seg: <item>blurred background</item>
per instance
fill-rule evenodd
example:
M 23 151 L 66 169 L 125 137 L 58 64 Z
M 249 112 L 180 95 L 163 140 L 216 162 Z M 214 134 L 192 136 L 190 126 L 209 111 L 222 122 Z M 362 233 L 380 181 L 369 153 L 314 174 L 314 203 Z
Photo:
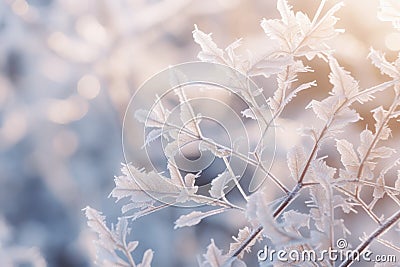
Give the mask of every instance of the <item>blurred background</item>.
M 81 209 L 88 205 L 103 211 L 112 222 L 120 213 L 120 206 L 107 198 L 114 185 L 113 176 L 119 174 L 120 164 L 123 160 L 121 138 L 123 114 L 130 98 L 135 91 L 147 78 L 170 65 L 195 60 L 199 49 L 191 38 L 195 23 L 206 33 L 211 32 L 216 43 L 223 48 L 239 38 L 244 37 L 244 52 L 247 48 L 255 54 L 263 54 L 266 38 L 259 24 L 262 18 L 278 18 L 275 0 L 206 0 L 202 1 L 174 0 L 0 0 L 0 217 L 8 234 L 1 234 L 3 249 L 7 247 L 38 247 L 50 267 L 80 267 L 93 266 L 93 236 L 87 226 Z M 176 209 L 167 209 L 135 223 L 131 238 L 141 242 L 137 252 L 138 260 L 145 249 L 152 248 L 155 252 L 154 266 L 195 266 L 195 256 L 204 253 L 210 238 L 214 238 L 218 246 L 225 247 L 242 221 L 233 213 L 213 218 L 193 229 L 173 230 L 173 221 L 181 214 L 187 212 Z M 345 28 L 346 32 L 331 42 L 340 63 L 358 79 L 363 89 L 386 80 L 366 59 L 370 47 L 384 51 L 389 59 L 395 59 L 400 48 L 400 33 L 393 30 L 390 23 L 377 20 L 378 0 L 346 0 L 344 8 L 336 14 L 340 19 L 336 28 Z M 320 86 L 300 95 L 283 115 L 295 127 L 300 126 L 298 108 L 302 108 L 313 98 L 320 100 L 330 89 L 327 76 L 329 70 L 327 64 L 318 58 L 308 64 L 318 73 L 302 77 L 306 82 L 315 78 Z M 380 93 L 376 103 L 360 107 L 367 119 L 354 127 L 362 130 L 367 123 L 371 124 L 369 110 L 379 104 L 387 104 L 391 97 L 391 93 Z M 291 0 L 295 10 L 301 10 L 312 16 L 319 4 L 319 0 L 301 1 Z M 274 83 L 265 79 L 256 79 L 270 96 Z M 278 146 L 281 141 L 286 148 L 291 146 L 287 138 L 278 138 Z M 293 143 L 299 139 L 293 130 Z

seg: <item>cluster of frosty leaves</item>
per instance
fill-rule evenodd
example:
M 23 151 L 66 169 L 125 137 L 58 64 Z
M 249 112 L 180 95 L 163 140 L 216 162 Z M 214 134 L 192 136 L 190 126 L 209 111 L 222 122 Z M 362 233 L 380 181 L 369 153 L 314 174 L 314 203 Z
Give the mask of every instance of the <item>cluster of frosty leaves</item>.
M 132 99 L 126 114 L 124 126 L 124 151 L 127 162 L 133 162 L 123 166 L 122 175 L 115 178 L 116 186 L 110 195 L 120 200 L 128 198 L 130 202 L 122 207 L 123 216 L 120 220 L 128 232 L 125 220 L 138 218 L 172 205 L 195 207 L 206 204 L 210 210 L 194 211 L 177 219 L 175 228 L 197 225 L 204 218 L 231 210 L 245 214 L 249 224 L 238 232 L 226 253 L 217 247 L 213 239 L 199 262 L 200 266 L 245 266 L 244 256 L 258 240 L 264 239 L 273 249 L 322 251 L 335 247 L 335 240 L 352 237 L 345 220 L 336 214 L 363 213 L 368 215 L 376 230 L 366 232 L 354 249 L 362 253 L 374 240 L 400 253 L 399 247 L 391 240 L 384 238 L 384 234 L 393 230 L 400 219 L 400 177 L 390 177 L 400 161 L 394 159 L 395 150 L 384 144 L 392 135 L 389 122 L 398 120 L 400 101 L 400 59 L 394 62 L 387 61 L 383 53 L 371 49 L 369 58 L 390 80 L 363 90 L 357 81 L 340 66 L 327 42 L 341 31 L 334 28 L 338 19 L 333 14 L 344 5 L 339 2 L 323 13 L 326 1 L 322 1 L 313 18 L 301 12 L 295 13 L 285 0 L 277 0 L 277 7 L 282 19 L 262 20 L 261 25 L 266 34 L 269 45 L 260 55 L 239 55 L 236 50 L 243 44 L 240 39 L 222 50 L 213 41 L 210 34 L 205 34 L 195 26 L 193 37 L 201 48 L 198 58 L 204 62 L 189 63 L 169 68 L 146 82 Z M 305 63 L 317 57 L 326 60 L 331 70 L 329 77 L 332 88 L 328 96 L 320 101 L 312 100 L 307 107 L 312 110 L 319 123 L 299 130 L 311 143 L 311 147 L 300 143 L 286 152 L 287 173 L 273 174 L 270 167 L 272 160 L 275 122 L 286 107 L 300 92 L 318 86 L 314 80 L 298 85 L 297 76 L 301 73 L 314 71 Z M 350 140 L 339 138 L 349 125 L 362 119 L 353 104 L 373 101 L 375 93 L 393 87 L 393 100 L 389 108 L 377 107 L 371 111 L 376 124 L 360 132 L 357 146 Z M 102 222 L 93 229 L 108 229 L 105 233 L 97 230 L 110 251 L 121 250 L 125 256 L 123 266 L 137 266 L 130 263 L 130 245 L 123 241 L 125 234 L 118 234 L 120 227 L 109 230 L 106 226 L 103 217 L 89 216 L 88 211 L 97 212 L 87 208 L 88 220 Z M 248 77 L 255 76 L 276 77 L 277 87 L 266 101 L 262 89 L 257 88 Z M 380 16 L 398 25 L 397 1 L 382 1 Z M 340 166 L 328 166 L 327 156 L 321 155 L 321 147 L 337 151 L 341 158 Z M 301 193 L 308 198 L 303 212 L 293 209 L 291 205 Z M 205 175 L 217 160 L 223 163 L 223 171 L 207 180 Z M 384 214 L 376 209 L 377 202 L 390 200 L 394 209 Z M 272 203 L 265 189 L 274 184 L 282 193 Z M 228 193 L 235 188 L 243 198 L 243 202 L 232 202 Z M 242 174 L 249 164 L 254 168 L 254 174 L 248 179 Z M 239 131 L 246 128 L 257 129 L 258 135 L 254 137 Z M 145 253 L 144 262 L 150 262 L 152 255 L 150 251 Z M 334 262 L 327 259 L 320 264 L 333 267 Z M 349 258 L 340 265 L 349 266 L 354 259 Z M 106 239 L 110 233 L 117 238 Z M 314 265 L 303 261 L 302 266 Z M 271 262 L 275 266 L 280 266 L 278 262 Z
M 117 186 L 111 194 L 118 198 L 130 196 L 134 202 L 129 204 L 131 208 L 151 206 L 157 201 L 164 204 L 190 206 L 210 204 L 225 196 L 232 188 L 237 187 L 245 198 L 247 192 L 254 192 L 263 182 L 265 175 L 260 175 L 259 169 L 267 170 L 273 158 L 274 152 L 274 132 L 267 129 L 271 119 L 271 113 L 261 90 L 249 78 L 234 69 L 222 64 L 203 62 L 191 62 L 168 68 L 149 79 L 135 94 L 131 100 L 126 113 L 123 131 L 124 153 L 127 162 L 140 163 L 141 169 L 129 164 L 125 169 L 129 174 L 116 179 Z M 243 188 L 239 183 L 248 165 L 256 166 L 253 177 L 248 177 L 247 188 Z M 131 180 L 135 180 L 126 196 L 126 190 L 117 190 L 119 185 Z M 263 160 L 260 164 L 253 159 L 252 154 Z

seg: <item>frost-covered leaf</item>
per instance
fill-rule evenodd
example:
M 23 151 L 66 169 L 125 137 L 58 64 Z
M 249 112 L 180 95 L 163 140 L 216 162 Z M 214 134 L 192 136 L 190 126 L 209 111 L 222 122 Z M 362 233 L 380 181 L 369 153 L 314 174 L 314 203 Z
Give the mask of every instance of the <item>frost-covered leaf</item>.
M 304 149 L 302 146 L 295 146 L 288 152 L 287 156 L 288 166 L 291 173 L 291 177 L 295 180 L 296 180 L 297 182 L 300 177 L 300 175 L 303 170 L 304 165 L 306 161 L 306 157 Z
M 207 250 L 206 254 L 203 255 L 205 259 L 205 261 L 202 266 L 203 267 L 219 267 L 223 266 L 223 265 L 228 258 L 228 256 L 227 255 L 223 255 L 222 251 L 216 246 L 213 239 L 211 239 L 211 243 L 210 244 L 207 248 Z
M 246 208 L 245 213 L 246 219 L 254 226 L 256 226 L 260 224 L 257 216 L 257 212 L 258 202 L 260 198 L 258 195 L 261 194 L 262 191 L 258 191 L 250 195 L 246 204 Z
M 327 165 L 325 161 L 321 159 L 318 159 L 312 162 L 312 171 L 317 181 L 321 182 L 321 185 L 326 189 L 331 188 L 331 182 L 333 179 L 336 172 L 336 169 Z
M 187 173 L 189 174 L 186 174 L 184 178 L 185 184 L 186 187 L 189 188 L 193 188 L 195 187 L 195 183 L 196 179 L 200 176 L 191 173 Z
M 229 45 L 223 50 L 218 47 L 211 37 L 211 32 L 210 34 L 206 34 L 198 29 L 197 25 L 194 25 L 195 29 L 193 32 L 193 37 L 195 42 L 200 45 L 202 50 L 198 54 L 198 58 L 203 61 L 208 62 L 221 63 L 227 65 L 236 70 L 242 73 L 247 73 L 250 68 L 251 54 L 248 50 L 248 56 L 245 56 L 237 54 L 236 49 L 242 45 L 242 39 L 238 39 Z
M 353 109 L 351 109 L 347 107 L 341 109 L 340 110 L 333 119 L 332 123 L 331 124 L 331 129 L 335 128 L 342 128 L 350 123 L 354 123 L 360 120 L 361 118 L 359 114 Z
M 143 256 L 142 262 L 136 267 L 151 267 L 151 260 L 152 262 L 154 252 L 150 249 L 149 249 L 147 250 L 146 250 Z
M 374 170 L 377 164 L 376 162 L 372 161 L 366 161 L 364 164 L 364 166 L 360 179 L 372 180 L 375 177 Z
M 167 166 L 167 168 L 170 174 L 170 176 L 172 183 L 179 185 L 183 187 L 184 185 L 184 181 L 179 169 L 176 164 L 173 157 L 170 157 Z
M 334 176 L 336 172 L 336 169 L 328 166 L 322 159 L 318 159 L 312 162 L 312 172 L 314 176 L 314 179 L 320 183 L 320 186 L 315 186 L 310 188 L 310 193 L 312 200 L 309 204 L 311 203 L 310 208 L 311 206 L 310 214 L 315 223 L 316 228 L 323 233 L 326 232 L 333 220 L 331 217 L 334 207 L 333 198 L 332 183 Z
M 297 96 L 297 94 L 304 90 L 309 89 L 309 88 L 317 86 L 316 81 L 312 81 L 300 85 L 290 92 L 283 102 L 283 106 L 286 106 L 291 100 Z
M 295 16 L 293 11 L 292 10 L 293 7 L 289 5 L 287 1 L 285 0 L 278 0 L 277 3 L 277 8 L 281 16 L 282 20 L 282 21 L 285 25 L 289 25 L 295 21 Z
M 293 63 L 293 57 L 290 55 L 278 56 L 274 56 L 274 51 L 270 51 L 269 53 L 253 60 L 250 64 L 251 66 L 247 73 L 250 76 L 257 76 L 261 75 L 267 78 L 274 74 L 276 74 L 284 70 L 284 68 Z
M 276 222 L 273 216 L 273 211 L 271 207 L 265 205 L 262 200 L 262 194 L 259 193 L 255 199 L 258 200 L 255 204 L 256 205 L 256 209 L 255 213 L 256 217 L 259 222 L 263 227 L 263 234 L 267 237 L 272 241 L 273 241 L 275 245 L 280 246 L 284 245 L 293 244 L 300 241 L 299 237 L 292 233 L 285 230 L 285 224 L 281 224 Z
M 152 171 L 148 173 L 138 169 L 131 165 L 125 165 L 122 169 L 123 175 L 119 176 L 114 179 L 116 185 L 110 195 L 116 198 L 118 202 L 121 198 L 130 198 L 132 202 L 136 204 L 136 208 L 150 206 L 157 200 L 161 200 L 171 202 L 178 197 L 181 190 L 181 187 L 172 183 L 171 180 L 159 174 Z
M 159 129 L 154 129 L 152 130 L 146 135 L 146 139 L 145 143 L 142 148 L 143 148 L 148 145 L 152 142 L 156 140 L 161 137 L 163 133 L 163 129 L 161 128 L 157 128 Z
M 195 42 L 200 45 L 202 51 L 198 53 L 198 58 L 203 61 L 210 62 L 215 62 L 224 63 L 224 53 L 222 49 L 218 48 L 218 47 L 214 42 L 211 37 L 211 34 L 206 34 L 198 29 L 197 25 L 195 25 L 195 28 L 193 32 L 193 37 Z
M 382 106 L 379 106 L 371 111 L 376 122 L 376 129 L 377 129 L 383 124 L 384 124 L 385 115 L 386 111 L 384 110 Z
M 383 198 L 383 197 L 385 193 L 385 183 L 384 178 L 383 176 L 379 176 L 376 182 L 378 184 L 374 187 L 373 196 L 373 197 L 378 199 Z
M 226 53 L 228 56 L 231 62 L 234 63 L 237 59 L 239 57 L 235 52 L 235 50 L 241 46 L 243 41 L 242 39 L 238 39 L 225 48 Z
M 277 77 L 278 87 L 275 91 L 273 97 L 269 98 L 269 104 L 270 108 L 276 112 L 281 110 L 301 91 L 309 88 L 315 85 L 315 82 L 304 83 L 293 90 L 291 90 L 292 84 L 297 81 L 297 77 L 298 73 L 303 72 L 307 72 L 311 71 L 309 67 L 304 66 L 302 61 L 297 60 L 285 68 L 285 70 L 279 73 Z
M 336 140 L 336 146 L 341 156 L 341 161 L 346 168 L 350 166 L 352 167 L 360 165 L 359 164 L 359 159 L 355 151 L 354 150 L 353 145 L 349 142 L 346 140 L 342 139 L 340 140 Z
M 146 127 L 156 127 L 161 128 L 165 125 L 164 124 L 163 118 L 158 117 L 157 115 L 152 112 L 147 111 L 147 110 L 140 109 L 135 112 L 135 118 L 140 122 L 144 124 L 145 124 Z
M 244 118 L 249 118 L 255 120 L 257 119 L 255 115 L 252 110 L 248 108 L 249 109 L 246 109 L 242 111 L 241 112 L 242 116 L 246 117 Z
M 396 152 L 396 150 L 392 148 L 384 146 L 380 146 L 380 147 L 375 148 L 371 151 L 369 159 L 384 158 L 388 158 L 392 156 L 394 152 L 395 154 Z
M 388 62 L 383 53 L 379 51 L 377 51 L 371 48 L 370 52 L 368 56 L 372 63 L 378 68 L 379 68 L 382 74 L 385 74 L 393 78 L 397 78 L 400 77 L 400 71 L 392 63 Z
M 239 229 L 239 232 L 237 237 L 233 236 L 232 238 L 233 238 L 235 242 L 230 244 L 229 254 L 231 254 L 235 251 L 248 239 L 251 234 L 251 230 L 247 226 L 242 229 Z M 240 258 L 242 258 L 244 254 L 244 252 L 249 252 L 251 251 L 251 247 L 256 243 L 257 239 L 253 239 L 248 245 L 238 256 Z
M 343 67 L 339 66 L 338 62 L 334 57 L 330 57 L 329 61 L 329 65 L 331 70 L 331 72 L 329 76 L 330 82 L 333 86 L 332 93 L 336 95 L 344 96 L 345 98 L 349 99 L 355 96 L 359 92 L 359 87 L 358 83 Z
M 348 124 L 353 122 L 357 122 L 361 118 L 355 110 L 349 108 L 345 101 L 350 98 L 356 95 L 358 91 L 358 83 L 346 72 L 338 65 L 335 59 L 330 59 L 332 71 L 330 76 L 330 80 L 333 85 L 333 88 L 331 92 L 331 96 L 320 101 L 314 100 L 311 101 L 307 108 L 311 107 L 319 119 L 330 123 L 330 130 L 339 130 Z M 366 101 L 367 99 L 359 96 L 358 101 Z
M 326 191 L 322 190 L 314 189 L 312 188 L 310 191 L 312 199 L 313 204 L 314 203 L 311 207 L 310 212 L 310 216 L 313 220 L 315 222 L 315 226 L 318 230 L 319 231 L 323 233 L 327 231 L 327 227 L 329 226 L 329 219 L 327 215 L 329 211 L 326 202 L 327 200 Z
M 211 196 L 218 199 L 224 196 L 225 195 L 224 190 L 229 182 L 230 182 L 232 178 L 228 171 L 224 171 L 224 172 L 220 174 L 215 178 L 212 180 L 211 184 L 211 188 L 209 191 L 210 196 Z
M 131 241 L 133 242 L 129 242 L 127 246 L 128 251 L 131 252 L 135 250 L 139 244 L 139 242 L 137 241 Z
M 262 209 L 261 205 L 260 204 L 257 211 L 257 215 L 262 225 L 265 230 L 263 231 L 264 235 L 274 242 L 274 244 L 279 246 L 286 245 L 292 243 L 299 242 L 298 237 L 294 234 L 286 231 L 284 227 L 284 225 L 280 225 L 276 223 L 272 215 L 272 210 Z
M 178 145 L 182 144 L 179 140 L 175 140 L 170 142 L 164 147 L 164 154 L 169 161 L 171 161 L 174 157 L 175 155 L 179 154 L 180 150 L 181 147 Z M 184 142 L 183 144 L 185 144 Z
M 106 226 L 105 220 L 105 216 L 102 215 L 102 213 L 90 207 L 86 207 L 83 211 L 85 212 L 85 215 L 88 221 L 87 223 L 90 228 L 99 235 L 99 242 L 102 246 L 108 250 L 113 251 L 117 246 L 117 241 L 116 243 L 117 238 L 115 234 Z
M 145 127 L 153 127 L 160 128 L 165 127 L 165 123 L 168 119 L 170 112 L 165 108 L 164 107 L 161 101 L 157 95 L 157 99 L 155 103 L 149 111 L 148 110 L 144 110 L 142 109 L 136 110 L 134 115 L 137 120 L 145 125 Z
M 317 115 L 317 117 L 324 121 L 327 121 L 333 116 L 334 112 L 338 106 L 339 100 L 337 97 L 329 97 L 321 101 L 313 100 L 310 103 L 307 107 L 307 108 L 311 107 L 316 115 Z
M 373 114 L 373 118 L 374 118 L 376 122 L 375 125 L 375 129 L 376 133 L 379 133 L 379 139 L 383 140 L 387 140 L 390 136 L 391 134 L 391 130 L 388 126 L 387 128 L 387 122 L 386 117 L 387 111 L 382 108 L 384 107 L 380 106 L 371 111 Z
M 200 120 L 197 115 L 195 115 L 193 108 L 190 103 L 190 101 L 187 97 L 183 88 L 178 88 L 173 91 L 178 95 L 180 104 L 180 116 L 182 123 L 186 129 L 196 136 L 200 138 L 201 134 L 199 126 Z
M 223 208 L 219 209 L 216 209 L 209 211 L 206 212 L 194 211 L 188 214 L 180 216 L 181 217 L 177 219 L 175 223 L 175 229 L 187 226 L 192 226 L 198 224 L 201 220 L 210 216 L 218 214 L 223 212 L 226 210 Z
M 281 16 L 281 20 L 268 20 L 264 19 L 261 23 L 261 25 L 268 37 L 278 42 L 281 48 L 281 50 L 296 56 L 305 56 L 310 60 L 316 55 L 328 54 L 331 51 L 325 42 L 333 37 L 337 35 L 338 31 L 334 27 L 338 19 L 332 15 L 339 10 L 343 4 L 339 3 L 335 5 L 318 21 L 311 21 L 306 14 L 300 12 L 294 13 L 286 0 L 278 0 L 277 7 Z
M 343 212 L 347 214 L 348 213 L 352 212 L 357 213 L 357 211 L 358 210 L 354 209 L 355 203 L 348 201 L 343 196 L 339 195 L 334 195 L 333 200 L 333 204 L 334 208 L 341 208 Z
M 200 176 L 190 173 L 189 173 L 185 175 L 184 180 L 184 188 L 182 189 L 180 194 L 177 199 L 177 202 L 181 202 L 183 203 L 190 200 L 195 200 L 194 196 L 197 192 L 198 188 L 198 186 L 195 186 L 196 179 Z
M 360 145 L 357 150 L 361 158 L 365 157 L 367 152 L 368 152 L 369 148 L 373 141 L 373 135 L 371 131 L 367 129 L 366 129 L 362 131 L 360 135 Z
M 118 222 L 115 228 L 116 229 L 112 229 L 114 233 L 116 238 L 120 244 L 121 245 L 127 247 L 126 242 L 126 237 L 130 232 L 130 228 L 128 228 L 128 222 L 127 218 L 123 217 L 119 217 L 121 218 L 118 218 Z M 131 252 L 133 251 L 129 251 L 127 252 Z
M 303 38 L 301 40 L 301 45 L 297 50 L 297 55 L 305 55 L 310 61 L 315 55 L 324 54 L 330 54 L 330 49 L 326 43 L 327 40 L 331 39 L 337 35 L 341 31 L 334 28 L 335 25 L 338 20 L 334 15 L 343 5 L 343 2 L 339 2 L 326 12 L 324 16 L 318 21 L 313 24 L 304 13 L 298 12 L 296 15 L 296 17 L 299 22 L 299 26 L 301 30 Z
M 138 241 L 126 242 L 127 236 L 130 232 L 130 228 L 128 228 L 128 222 L 126 217 L 119 218 L 117 225 L 110 228 L 106 225 L 105 216 L 103 216 L 101 212 L 87 206 L 84 210 L 88 221 L 88 225 L 92 230 L 98 234 L 98 238 L 95 242 L 97 251 L 96 256 L 96 263 L 100 266 L 105 266 L 109 267 L 116 266 L 131 266 L 125 259 L 127 258 L 131 258 L 131 253 L 135 250 L 138 245 Z M 151 259 L 145 252 L 144 258 L 146 258 L 147 265 L 142 266 L 149 266 Z
M 382 108 L 384 107 L 381 106 L 377 108 L 376 108 L 371 111 L 373 113 L 373 117 L 375 120 L 376 121 L 375 126 L 376 132 L 385 130 L 385 128 L 389 130 L 384 131 L 386 132 L 380 133 L 380 139 L 387 140 L 390 134 L 390 129 L 389 129 L 385 126 L 386 124 L 386 117 L 387 111 Z M 379 129 L 382 127 L 382 128 L 380 131 Z
M 303 227 L 309 228 L 310 218 L 309 214 L 302 213 L 294 210 L 290 210 L 285 212 L 282 214 L 285 226 L 285 227 L 289 232 L 292 229 L 298 230 Z
M 347 107 L 341 106 L 341 100 L 333 96 L 325 99 L 321 101 L 312 100 L 310 104 L 309 104 L 312 108 L 317 117 L 326 122 L 330 122 L 330 128 L 332 131 L 341 129 L 350 123 L 353 123 L 359 121 L 361 117 L 359 115 L 356 111 Z
M 249 56 L 246 56 L 240 55 L 236 53 L 236 49 L 242 45 L 242 39 L 238 39 L 229 45 L 225 48 L 225 53 L 227 60 L 227 64 L 234 69 L 242 73 L 247 73 L 247 72 L 250 68 L 250 62 L 251 58 L 250 51 L 248 51 Z
M 161 204 L 159 205 L 149 206 L 141 209 L 141 210 L 135 212 L 133 215 L 129 216 L 132 220 L 136 220 L 141 217 L 148 215 L 154 212 L 158 211 L 162 209 L 171 206 L 168 204 Z M 126 213 L 134 209 L 137 209 L 137 207 L 135 203 L 128 203 L 122 207 L 122 213 Z
M 291 6 L 289 6 L 286 0 L 277 0 L 277 8 L 281 16 L 281 20 L 268 20 L 264 19 L 261 23 L 261 26 L 264 30 L 268 37 L 277 40 L 284 51 L 290 52 L 292 47 L 290 45 L 291 41 L 295 39 L 298 35 L 300 29 L 298 25 L 293 11 Z
M 288 37 L 286 36 L 290 33 L 287 33 L 287 26 L 278 20 L 269 20 L 263 19 L 261 23 L 261 26 L 268 37 L 279 42 L 280 47 L 282 47 L 285 52 L 290 52 L 291 48 L 289 45 L 291 43 L 287 42 Z

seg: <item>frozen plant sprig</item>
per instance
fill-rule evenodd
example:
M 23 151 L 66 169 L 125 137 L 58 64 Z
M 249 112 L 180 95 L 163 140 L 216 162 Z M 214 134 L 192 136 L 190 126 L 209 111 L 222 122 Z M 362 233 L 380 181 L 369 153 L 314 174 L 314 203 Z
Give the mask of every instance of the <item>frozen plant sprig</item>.
M 270 240 L 275 248 L 301 251 L 307 249 L 318 251 L 335 247 L 335 240 L 352 235 L 343 218 L 337 218 L 337 209 L 346 214 L 364 211 L 377 226 L 375 230 L 363 237 L 355 250 L 361 253 L 376 241 L 399 253 L 398 245 L 384 239 L 383 235 L 394 227 L 400 221 L 400 174 L 393 185 L 386 184 L 386 178 L 391 174 L 390 170 L 398 166 L 399 160 L 393 160 L 395 150 L 383 144 L 392 136 L 389 122 L 398 120 L 400 99 L 400 57 L 394 62 L 388 62 L 383 54 L 372 49 L 369 57 L 374 65 L 392 80 L 362 90 L 357 81 L 339 64 L 327 42 L 341 32 L 333 27 L 338 20 L 333 14 L 344 5 L 340 1 L 323 14 L 326 1 L 322 1 L 314 17 L 310 18 L 302 12 L 295 13 L 285 0 L 278 0 L 277 7 L 282 19 L 264 19 L 261 23 L 270 45 L 261 55 L 238 55 L 236 49 L 242 45 L 242 40 L 235 41 L 225 49 L 219 48 L 210 35 L 203 32 L 196 26 L 193 35 L 195 42 L 202 46 L 198 58 L 204 61 L 225 64 L 249 76 L 276 76 L 278 87 L 267 101 L 273 117 L 265 116 L 267 109 L 255 101 L 254 95 L 245 83 L 236 91 L 253 107 L 242 111 L 242 115 L 248 119 L 255 120 L 259 119 L 265 133 L 274 124 L 291 100 L 304 90 L 318 86 L 314 80 L 294 87 L 298 74 L 314 71 L 305 64 L 317 56 L 329 63 L 330 71 L 329 80 L 332 86 L 329 96 L 319 101 L 313 99 L 308 106 L 322 123 L 320 127 L 307 127 L 302 129 L 302 134 L 312 140 L 311 149 L 299 144 L 287 151 L 287 164 L 291 183 L 268 171 L 263 162 L 263 148 L 260 144 L 246 156 L 232 148 L 226 147 L 203 135 L 198 116 L 193 110 L 183 88 L 177 88 L 175 92 L 179 98 L 181 119 L 183 123 L 191 121 L 182 128 L 167 121 L 170 112 L 158 97 L 152 111 L 137 110 L 136 116 L 149 130 L 145 146 L 159 138 L 169 140 L 165 149 L 168 162 L 168 175 L 145 171 L 129 164 L 123 166 L 123 175 L 115 178 L 116 186 L 111 194 L 118 199 L 130 198 L 130 203 L 122 207 L 125 218 L 137 219 L 174 204 L 193 202 L 209 206 L 208 211 L 194 211 L 179 218 L 175 223 L 175 228 L 197 225 L 205 218 L 232 210 L 244 213 L 249 225 L 239 230 L 227 253 L 218 248 L 212 238 L 206 253 L 197 259 L 200 266 L 246 266 L 243 257 L 257 241 L 264 237 Z M 187 144 L 196 141 L 203 141 L 203 149 L 209 150 L 224 161 L 227 169 L 212 181 L 209 196 L 197 194 L 196 174 L 182 174 L 173 160 L 174 154 L 182 143 Z M 243 189 L 229 163 L 228 158 L 230 153 L 261 169 L 282 191 L 282 195 L 272 203 L 267 203 L 263 187 L 250 195 Z M 355 150 L 353 142 L 337 138 L 349 125 L 363 119 L 352 104 L 374 101 L 374 94 L 393 87 L 395 97 L 387 110 L 380 106 L 372 111 L 375 122 L 373 129 L 367 128 L 360 133 L 360 144 Z M 335 167 L 327 165 L 327 156 L 319 156 L 322 147 L 331 148 L 329 140 L 334 141 L 343 167 Z M 234 182 L 246 204 L 233 204 L 224 191 L 229 182 Z M 386 217 L 377 213 L 376 205 L 387 195 L 397 211 Z M 300 194 L 308 194 L 307 212 L 300 212 L 290 207 Z M 365 188 L 373 188 L 372 193 L 366 197 L 362 193 Z M 355 259 L 349 258 L 339 266 L 349 266 Z M 334 262 L 327 259 L 321 264 L 334 267 Z M 378 171 L 377 165 L 385 163 L 394 162 Z M 117 240 L 109 239 L 107 241 L 116 244 Z M 382 11 L 388 10 L 388 6 L 383 6 Z M 157 200 L 145 193 L 150 192 Z M 140 181 L 141 187 L 134 181 Z
M 103 266 L 108 266 L 113 267 L 117 266 L 126 267 L 150 267 L 153 256 L 153 251 L 149 249 L 145 252 L 141 263 L 137 265 L 133 259 L 132 254 L 138 245 L 138 241 L 127 242 L 127 236 L 131 230 L 128 226 L 128 222 L 126 218 L 119 218 L 117 225 L 110 228 L 106 225 L 105 218 L 102 213 L 90 207 L 86 207 L 84 210 L 86 216 L 88 220 L 88 226 L 98 234 L 98 238 L 95 242 L 97 250 L 96 259 L 96 264 Z M 122 253 L 123 257 L 118 252 L 118 251 Z

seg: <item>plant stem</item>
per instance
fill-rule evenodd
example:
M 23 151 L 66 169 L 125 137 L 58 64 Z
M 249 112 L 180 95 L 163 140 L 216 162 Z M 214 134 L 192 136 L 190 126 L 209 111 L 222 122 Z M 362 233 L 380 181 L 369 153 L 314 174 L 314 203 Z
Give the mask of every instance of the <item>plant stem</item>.
M 392 114 L 397 107 L 398 105 L 399 100 L 399 96 L 397 94 L 382 122 L 376 130 L 375 134 L 371 143 L 361 161 L 359 167 L 356 177 L 358 180 L 362 181 L 364 180 L 362 176 L 361 176 L 363 172 L 365 164 L 368 160 L 371 154 L 380 140 L 380 137 L 383 130 L 388 123 Z M 357 183 L 356 188 L 356 192 L 355 194 L 357 198 L 360 198 L 360 187 Z
M 374 240 L 378 238 L 387 231 L 399 220 L 400 220 L 400 210 L 398 210 L 395 214 L 391 216 L 388 220 L 379 227 L 363 242 L 353 251 L 359 253 L 351 253 L 354 255 L 361 255 Z M 339 267 L 345 267 L 350 266 L 353 262 L 354 258 L 350 256 L 350 257 L 340 264 Z
M 284 193 L 288 193 L 289 191 L 274 175 L 263 166 L 260 160 L 255 160 L 232 149 L 224 146 L 215 142 L 209 138 L 206 138 L 200 137 L 186 129 L 182 127 L 180 127 L 171 123 L 166 122 L 162 122 L 154 119 L 150 119 L 153 121 L 157 123 L 163 124 L 166 126 L 184 133 L 188 136 L 194 139 L 196 139 L 192 141 L 200 140 L 212 146 L 214 146 L 227 151 L 233 155 L 236 156 L 242 160 L 256 167 L 260 167 L 260 168 Z
M 234 181 L 236 185 L 236 186 L 243 197 L 246 201 L 246 202 L 248 201 L 248 197 L 241 186 L 230 165 L 229 160 L 228 162 L 227 157 L 222 157 L 223 160 L 227 168 L 229 173 Z
M 274 212 L 273 215 L 274 218 L 277 218 L 285 209 L 295 198 L 302 187 L 302 184 L 299 183 L 290 193 Z M 249 237 L 243 242 L 239 248 L 238 247 L 231 256 L 231 259 L 237 257 L 242 251 L 246 249 L 246 248 L 253 240 L 257 239 L 260 234 L 262 233 L 263 227 L 264 226 L 260 226 L 253 230 L 253 231 Z

